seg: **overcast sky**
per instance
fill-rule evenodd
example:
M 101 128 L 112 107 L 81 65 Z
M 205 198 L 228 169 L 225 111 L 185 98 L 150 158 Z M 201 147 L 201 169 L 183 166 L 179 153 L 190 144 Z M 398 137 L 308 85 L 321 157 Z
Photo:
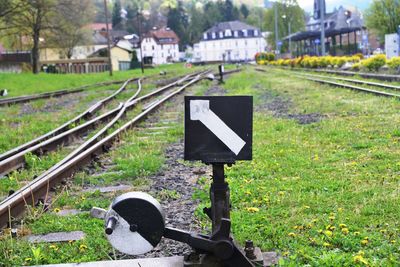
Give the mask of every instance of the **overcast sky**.
M 333 11 L 334 7 L 339 7 L 340 5 L 347 6 L 355 6 L 359 8 L 361 10 L 365 10 L 369 5 L 372 1 L 373 0 L 326 0 L 326 6 L 327 12 Z M 307 12 L 311 12 L 313 11 L 313 7 L 314 1 L 312 0 L 298 0 L 298 2 L 302 8 L 306 10 Z

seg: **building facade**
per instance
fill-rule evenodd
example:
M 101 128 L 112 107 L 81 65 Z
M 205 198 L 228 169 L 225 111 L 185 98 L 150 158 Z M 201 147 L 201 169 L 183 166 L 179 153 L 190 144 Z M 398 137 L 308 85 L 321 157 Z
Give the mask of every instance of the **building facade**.
M 223 61 L 232 62 L 249 61 L 254 60 L 255 53 L 265 51 L 267 44 L 260 31 L 258 28 L 251 26 L 239 21 L 230 21 L 228 22 L 222 22 L 217 24 L 205 32 L 200 42 L 194 45 L 194 53 L 193 58 L 195 62 L 216 62 Z
M 179 43 L 179 39 L 175 32 L 168 28 L 163 28 L 159 29 L 154 29 L 143 36 L 141 44 L 141 47 L 143 55 L 143 60 L 145 64 L 154 64 L 156 65 L 170 63 L 179 61 L 179 49 L 178 45 Z

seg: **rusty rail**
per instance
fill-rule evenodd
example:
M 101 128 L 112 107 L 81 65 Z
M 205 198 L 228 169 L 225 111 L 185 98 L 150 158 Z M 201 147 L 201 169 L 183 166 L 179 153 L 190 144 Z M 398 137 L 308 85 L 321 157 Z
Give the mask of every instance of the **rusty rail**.
M 108 151 L 112 144 L 122 133 L 131 128 L 148 115 L 159 107 L 165 102 L 174 96 L 180 93 L 188 87 L 202 80 L 208 72 L 206 71 L 197 74 L 196 76 L 190 75 L 176 82 L 180 87 L 162 98 L 129 121 L 117 129 L 112 133 L 99 140 L 97 140 L 105 131 L 81 145 L 80 148 L 71 153 L 67 158 L 27 184 L 4 200 L 0 204 L 0 228 L 5 228 L 7 224 L 11 225 L 12 221 L 9 221 L 22 215 L 25 210 L 27 205 L 35 204 L 38 199 L 48 196 L 49 190 L 61 181 L 70 177 L 77 171 L 90 162 L 100 154 Z M 131 99 L 123 104 L 123 107 L 128 108 L 136 103 L 140 98 L 133 100 Z M 156 94 L 163 91 L 160 89 L 148 94 L 147 96 Z M 118 121 L 117 115 L 114 121 Z M 188 82 L 182 86 L 183 82 Z

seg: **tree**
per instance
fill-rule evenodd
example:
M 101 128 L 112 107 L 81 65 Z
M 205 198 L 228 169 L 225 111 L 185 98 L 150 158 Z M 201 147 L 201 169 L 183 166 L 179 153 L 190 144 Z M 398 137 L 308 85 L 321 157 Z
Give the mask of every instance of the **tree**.
M 49 30 L 52 26 L 51 20 L 52 16 L 55 16 L 55 9 L 57 1 L 53 0 L 30 0 L 28 1 L 20 0 L 25 2 L 25 5 L 17 12 L 8 13 L 5 17 L 5 21 L 7 28 L 7 34 L 16 34 L 18 33 L 22 35 L 29 36 L 32 38 L 32 46 L 31 50 L 32 60 L 32 70 L 34 74 L 39 73 L 39 44 L 41 37 L 45 31 Z
M 367 27 L 376 30 L 379 36 L 383 39 L 385 34 L 397 32 L 397 29 L 400 24 L 400 1 L 396 0 L 374 0 L 370 6 L 365 13 Z
M 112 24 L 113 28 L 116 28 L 121 27 L 122 20 L 121 15 L 121 10 L 122 8 L 120 0 L 116 0 L 114 3 L 113 9 L 112 12 Z
M 289 22 L 291 25 L 291 33 L 292 33 L 305 29 L 305 13 L 303 9 L 298 5 L 297 0 L 285 0 L 281 2 L 276 2 L 273 4 L 277 5 L 278 13 L 278 36 L 280 40 L 285 37 L 289 35 L 288 29 Z M 268 41 L 276 50 L 275 38 L 274 19 L 275 21 L 274 7 L 266 11 L 264 18 L 264 28 L 273 33 L 268 36 Z M 283 50 L 287 50 L 288 46 L 287 42 L 283 45 Z M 285 18 L 281 17 L 285 14 Z
M 242 4 L 240 7 L 240 11 L 244 18 L 244 19 L 248 19 L 247 18 L 249 14 L 249 10 L 245 4 Z
M 178 1 L 176 8 L 173 8 L 169 10 L 167 17 L 167 26 L 173 30 L 178 36 L 179 37 L 181 42 L 180 41 L 181 48 L 188 44 L 188 37 L 187 35 L 189 22 L 188 24 L 188 17 L 186 13 L 182 2 Z
M 86 44 L 90 42 L 92 34 L 89 29 L 85 29 L 84 26 L 91 22 L 94 16 L 92 1 L 90 0 L 59 0 L 59 1 L 56 7 L 56 12 L 58 15 L 53 18 L 51 33 L 47 39 L 45 44 L 55 47 L 59 47 L 65 56 L 69 59 L 73 56 L 73 48 L 79 44 Z

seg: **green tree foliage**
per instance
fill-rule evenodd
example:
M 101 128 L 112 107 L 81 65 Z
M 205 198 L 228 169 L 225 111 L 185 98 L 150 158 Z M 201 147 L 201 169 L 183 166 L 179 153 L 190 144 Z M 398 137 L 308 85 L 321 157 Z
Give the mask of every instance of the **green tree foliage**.
M 246 18 L 248 17 L 250 12 L 248 8 L 245 4 L 241 4 L 240 8 L 240 12 L 244 18 L 244 19 L 248 19 Z
M 291 33 L 299 31 L 304 30 L 305 26 L 305 13 L 303 9 L 299 6 L 297 0 L 286 0 L 279 2 L 275 2 L 274 5 L 277 5 L 278 13 L 278 37 L 280 41 L 285 37 L 289 35 L 289 22 L 291 26 Z M 275 15 L 274 8 L 270 8 L 265 12 L 264 21 L 264 28 L 268 31 L 273 32 L 268 36 L 268 41 L 275 49 L 275 32 L 274 25 Z M 288 51 L 288 43 L 284 42 L 282 49 L 284 51 Z M 285 16 L 286 18 L 281 17 Z
M 365 12 L 366 22 L 368 28 L 376 30 L 380 37 L 383 39 L 385 34 L 397 32 L 397 28 L 400 23 L 400 0 L 374 0 L 370 6 Z
M 188 17 L 184 7 L 182 1 L 178 1 L 176 8 L 170 8 L 167 17 L 167 26 L 170 28 L 179 36 L 180 40 L 180 46 L 184 46 L 188 44 L 188 25 L 189 27 Z
M 122 8 L 120 0 L 116 0 L 114 3 L 114 5 L 112 11 L 112 17 L 111 19 L 113 28 L 115 28 L 117 29 L 122 27 L 122 22 L 121 13 L 120 13 Z

